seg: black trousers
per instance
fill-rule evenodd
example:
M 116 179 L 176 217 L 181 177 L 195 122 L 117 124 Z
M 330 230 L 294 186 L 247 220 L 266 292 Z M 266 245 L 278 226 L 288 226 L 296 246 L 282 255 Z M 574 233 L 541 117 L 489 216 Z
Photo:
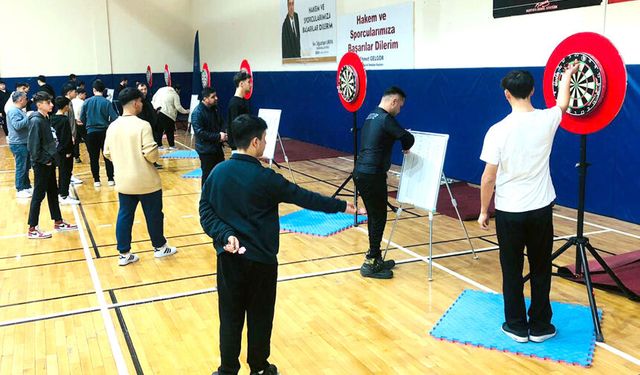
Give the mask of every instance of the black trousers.
M 496 210 L 496 227 L 500 251 L 500 258 L 503 280 L 504 307 L 505 321 L 513 329 L 522 329 L 543 330 L 551 323 L 552 312 L 549 297 L 551 282 L 551 257 L 553 242 L 553 230 L 552 205 L 540 209 L 519 213 L 512 213 Z M 527 323 L 523 290 L 524 285 L 523 281 L 524 251 L 526 245 L 531 277 L 531 304 L 528 311 L 529 319 Z
M 380 245 L 385 227 L 387 218 L 387 204 L 388 200 L 387 185 L 387 173 L 373 174 L 354 172 L 354 181 L 357 189 L 364 202 L 368 215 L 369 250 L 368 257 L 375 257 L 380 255 Z
M 85 126 L 76 126 L 77 131 L 73 151 L 73 157 L 76 158 L 80 157 L 80 143 L 87 140 L 86 139 L 86 130 Z
M 95 183 L 100 181 L 99 160 L 102 154 L 106 135 L 106 131 L 97 131 L 86 134 L 86 143 L 89 154 L 91 170 Z M 113 180 L 114 176 L 114 171 L 112 162 L 103 156 L 107 176 L 109 181 Z
M 73 169 L 73 155 L 67 158 L 65 154 L 58 153 L 60 162 L 59 167 L 59 176 L 58 178 L 59 194 L 62 198 L 69 196 L 69 189 L 71 177 Z
M 173 120 L 169 117 L 164 114 L 161 111 L 158 115 L 158 125 L 162 132 L 166 133 L 168 143 L 170 147 L 175 147 L 175 135 L 174 137 L 175 129 L 175 120 Z M 160 143 L 157 142 L 159 147 L 162 146 L 162 137 L 160 137 Z
M 267 368 L 269 364 L 267 360 L 270 354 L 270 343 L 276 297 L 277 279 L 277 264 L 265 264 L 251 261 L 242 256 L 225 252 L 217 257 L 217 279 L 219 303 L 221 364 L 218 370 L 220 375 L 237 374 L 240 368 L 240 363 L 238 359 L 241 350 L 242 332 L 244 324 L 245 314 L 247 318 L 248 344 L 247 361 L 252 372 L 258 372 Z
M 30 205 L 28 220 L 28 226 L 33 227 L 38 226 L 41 204 L 46 195 L 48 203 L 51 219 L 55 221 L 62 220 L 58 199 L 58 189 L 56 181 L 56 169 L 55 164 L 48 165 L 33 163 L 34 177 L 34 190 Z
M 224 154 L 202 154 L 198 153 L 201 164 L 202 175 L 201 182 L 201 186 L 203 186 L 207 178 L 214 167 L 221 162 L 224 161 Z

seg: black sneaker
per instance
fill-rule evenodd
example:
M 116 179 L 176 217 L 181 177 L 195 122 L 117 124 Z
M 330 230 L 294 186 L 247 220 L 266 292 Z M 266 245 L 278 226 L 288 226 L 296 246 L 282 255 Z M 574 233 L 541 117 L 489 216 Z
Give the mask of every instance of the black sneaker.
M 385 267 L 385 262 L 380 258 L 365 258 L 364 262 L 360 269 L 360 274 L 364 277 L 369 277 L 379 279 L 390 279 L 393 277 L 393 273 L 390 269 Z M 392 268 L 395 264 L 395 262 L 389 259 L 388 263 Z M 393 262 L 393 265 L 390 263 Z
M 531 329 L 529 333 L 529 339 L 533 342 L 540 343 L 545 341 L 555 336 L 557 332 L 555 326 L 549 323 L 549 326 L 541 330 L 537 330 Z
M 278 375 L 280 374 L 276 366 L 272 364 L 269 364 L 268 368 L 264 370 L 262 370 L 258 372 L 251 372 L 250 375 Z
M 516 330 L 512 329 L 508 326 L 506 322 L 504 322 L 501 329 L 508 337 L 519 343 L 526 343 L 529 341 L 528 330 L 524 329 L 525 330 Z

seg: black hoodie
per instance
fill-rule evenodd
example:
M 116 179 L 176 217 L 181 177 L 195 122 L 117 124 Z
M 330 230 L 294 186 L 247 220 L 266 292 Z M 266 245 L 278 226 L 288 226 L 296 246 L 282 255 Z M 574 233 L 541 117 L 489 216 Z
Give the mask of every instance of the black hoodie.
M 28 149 L 32 164 L 36 164 L 36 163 L 45 165 L 49 163 L 53 163 L 57 162 L 58 155 L 57 152 L 57 141 L 55 131 L 51 126 L 48 117 L 43 116 L 39 111 L 34 111 L 29 117 Z

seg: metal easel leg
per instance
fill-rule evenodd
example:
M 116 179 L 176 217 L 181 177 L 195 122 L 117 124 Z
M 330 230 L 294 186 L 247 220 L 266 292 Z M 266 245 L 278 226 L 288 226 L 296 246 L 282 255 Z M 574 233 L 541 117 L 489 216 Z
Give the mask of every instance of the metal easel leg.
M 457 202 L 454 197 L 451 190 L 447 179 L 444 173 L 442 173 L 442 178 L 448 191 L 452 204 L 465 234 L 465 236 L 470 246 L 474 259 L 480 259 L 476 253 L 463 220 L 462 220 L 458 209 Z
M 284 148 L 283 143 L 279 134 L 279 131 L 277 134 L 277 138 L 279 142 L 283 155 L 285 161 L 290 172 L 290 173 L 292 180 L 293 183 L 296 184 L 295 178 L 289 162 L 289 160 Z
M 433 239 L 432 241 L 433 235 L 433 211 L 429 211 L 429 261 L 428 280 L 431 281 L 433 280 L 433 274 L 432 270 L 433 266 Z
M 400 205 L 397 210 L 396 213 L 396 217 L 394 221 L 390 235 L 388 241 L 387 239 L 387 243 L 382 259 L 385 260 L 386 258 L 387 252 L 389 248 L 399 219 L 402 212 L 402 206 Z

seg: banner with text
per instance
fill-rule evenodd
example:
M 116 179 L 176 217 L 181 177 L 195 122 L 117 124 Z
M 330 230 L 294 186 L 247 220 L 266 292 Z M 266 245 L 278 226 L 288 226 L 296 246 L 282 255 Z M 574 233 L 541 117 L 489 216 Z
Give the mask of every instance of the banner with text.
M 521 15 L 535 14 L 544 12 L 562 10 L 581 7 L 592 6 L 601 4 L 602 0 L 547 0 L 543 1 L 535 0 L 493 0 L 493 17 L 497 18 Z
M 336 9 L 336 0 L 280 0 L 282 25 L 281 35 L 282 57 L 283 64 L 292 63 L 322 62 L 331 61 L 336 61 L 336 32 L 337 28 Z
M 414 69 L 414 7 L 412 2 L 374 9 L 365 10 L 359 13 L 340 16 L 338 31 L 338 52 L 340 56 L 347 52 L 353 52 L 358 54 L 366 69 Z

